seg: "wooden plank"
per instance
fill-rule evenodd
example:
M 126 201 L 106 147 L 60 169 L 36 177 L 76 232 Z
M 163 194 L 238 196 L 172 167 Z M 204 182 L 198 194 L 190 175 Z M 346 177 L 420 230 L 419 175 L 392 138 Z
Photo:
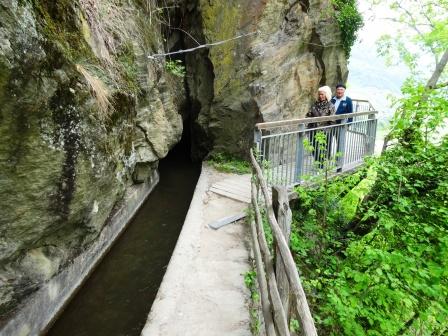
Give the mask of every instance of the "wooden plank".
M 218 189 L 214 188 L 210 188 L 210 192 L 211 191 L 219 195 L 227 197 L 235 200 L 238 201 L 246 203 L 250 203 L 250 200 L 245 197 L 231 193 Z
M 254 168 L 265 199 L 268 221 L 272 230 L 273 235 L 277 242 L 278 247 L 285 265 L 285 269 L 287 274 L 294 298 L 301 324 L 304 336 L 317 336 L 317 332 L 314 323 L 309 307 L 294 260 L 289 249 L 289 247 L 283 235 L 273 212 L 271 196 L 269 194 L 267 184 L 262 174 L 261 168 L 256 161 L 252 149 L 250 149 L 250 156 L 252 164 Z
M 250 186 L 246 187 L 247 186 L 239 186 L 221 183 L 216 183 L 211 186 L 220 189 L 226 189 L 230 190 L 235 191 L 249 195 L 250 195 Z
M 215 187 L 221 189 L 227 189 L 237 191 L 242 193 L 245 192 L 250 194 L 250 189 L 246 189 L 242 188 L 232 185 L 217 183 L 216 183 L 211 186 L 211 187 Z
M 240 213 L 225 217 L 215 221 L 209 224 L 209 228 L 210 227 L 215 230 L 216 230 L 224 226 L 246 217 L 246 214 L 242 212 L 243 213 Z
M 250 180 L 247 181 L 245 180 L 238 181 L 234 180 L 223 180 L 225 181 L 220 181 L 215 183 L 215 184 L 219 184 L 232 186 L 236 187 L 245 188 L 249 190 L 250 190 Z
M 250 182 L 244 183 L 237 183 L 229 182 L 221 181 L 223 182 L 218 182 L 213 184 L 212 186 L 219 186 L 226 187 L 230 189 L 239 190 L 243 192 L 246 192 L 250 194 Z
M 238 190 L 232 190 L 226 187 L 216 186 L 214 185 L 210 188 L 216 190 L 220 190 L 230 194 L 232 194 L 245 198 L 250 199 L 250 193 L 245 193 Z

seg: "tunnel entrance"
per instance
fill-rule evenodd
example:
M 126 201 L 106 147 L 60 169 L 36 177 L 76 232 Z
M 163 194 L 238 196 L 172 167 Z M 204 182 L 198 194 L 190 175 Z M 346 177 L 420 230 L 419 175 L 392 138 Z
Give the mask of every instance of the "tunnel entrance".
M 183 80 L 185 92 L 185 101 L 181 110 L 184 121 L 184 128 L 190 130 L 190 157 L 196 161 L 202 161 L 209 153 L 213 149 L 214 141 L 209 129 L 209 116 L 214 97 L 214 72 L 213 65 L 209 58 L 209 48 L 203 48 L 188 52 L 175 53 L 179 51 L 192 49 L 207 43 L 203 30 L 202 17 L 198 0 L 187 0 L 172 6 L 161 5 L 160 11 L 162 19 L 161 31 L 164 38 L 165 49 L 168 54 L 165 58 L 165 62 L 178 62 L 184 67 L 185 73 Z
M 140 335 L 165 272 L 179 235 L 200 173 L 200 163 L 191 161 L 190 154 L 191 133 L 188 118 L 184 122 L 184 130 L 182 139 L 159 164 L 160 181 L 125 231 L 56 321 L 46 335 L 53 336 L 104 336 L 119 335 L 136 336 Z

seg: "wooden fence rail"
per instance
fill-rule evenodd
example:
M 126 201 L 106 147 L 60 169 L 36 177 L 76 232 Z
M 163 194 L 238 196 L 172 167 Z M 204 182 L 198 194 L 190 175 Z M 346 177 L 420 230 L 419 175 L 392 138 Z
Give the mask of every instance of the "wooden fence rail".
M 292 312 L 298 314 L 303 336 L 317 336 L 316 330 L 298 272 L 287 241 L 291 218 L 287 193 L 285 188 L 278 188 L 279 212 L 281 219 L 277 220 L 273 207 L 272 198 L 268 191 L 267 182 L 251 149 L 250 154 L 254 175 L 252 186 L 252 205 L 256 219 L 251 221 L 252 240 L 254 245 L 258 279 L 261 293 L 260 297 L 265 325 L 267 335 L 290 336 L 288 323 L 289 319 L 289 299 L 290 293 L 292 298 L 291 306 L 295 308 Z M 262 191 L 267 218 L 274 238 L 277 257 L 276 269 L 274 269 L 274 260 L 269 250 L 264 231 L 258 196 L 259 188 Z M 283 224 L 281 229 L 279 222 Z

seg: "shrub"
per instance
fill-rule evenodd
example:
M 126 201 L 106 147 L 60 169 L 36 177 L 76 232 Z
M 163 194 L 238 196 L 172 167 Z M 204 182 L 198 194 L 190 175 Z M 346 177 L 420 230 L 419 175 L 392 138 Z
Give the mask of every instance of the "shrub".
M 357 31 L 362 27 L 363 23 L 363 19 L 357 8 L 356 1 L 354 0 L 332 0 L 335 11 L 335 17 L 339 25 L 341 31 L 342 43 L 344 49 L 347 57 L 350 55 L 350 51 L 356 40 L 357 36 Z

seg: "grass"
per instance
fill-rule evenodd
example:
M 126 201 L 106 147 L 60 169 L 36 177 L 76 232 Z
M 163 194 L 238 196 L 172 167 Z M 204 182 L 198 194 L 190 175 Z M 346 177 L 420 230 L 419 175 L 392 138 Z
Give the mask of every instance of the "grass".
M 238 174 L 251 174 L 251 167 L 249 162 L 232 156 L 228 154 L 222 153 L 215 153 L 210 156 L 207 161 L 216 169 L 222 172 Z
M 94 76 L 87 71 L 82 65 L 78 64 L 76 66 L 77 71 L 82 74 L 88 84 L 97 104 L 100 118 L 103 120 L 109 119 L 110 116 L 113 112 L 113 108 L 112 104 L 110 100 L 110 93 L 108 89 L 104 83 L 99 78 Z

